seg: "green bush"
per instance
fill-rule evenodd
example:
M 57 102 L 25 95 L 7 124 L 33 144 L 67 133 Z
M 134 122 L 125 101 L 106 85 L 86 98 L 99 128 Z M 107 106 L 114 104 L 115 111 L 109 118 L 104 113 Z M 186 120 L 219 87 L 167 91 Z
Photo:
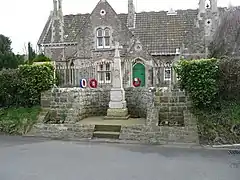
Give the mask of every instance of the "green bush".
M 240 92 L 239 94 L 240 86 L 240 58 L 226 57 L 222 57 L 219 62 L 220 72 L 221 73 L 220 78 L 220 94 L 222 99 L 226 101 L 240 102 Z
M 43 54 L 40 54 L 36 56 L 33 60 L 33 62 L 50 62 L 51 60 L 51 59 L 47 57 Z
M 39 104 L 40 100 L 40 96 L 42 91 L 45 91 L 51 88 L 54 83 L 54 70 L 52 65 L 45 63 L 47 64 L 37 65 L 24 65 L 19 67 L 19 76 L 21 80 L 20 94 L 22 98 L 22 105 L 34 105 Z
M 24 65 L 20 66 L 17 70 L 4 70 L 0 72 L 0 101 L 1 99 L 0 105 L 1 107 L 18 106 L 27 106 L 38 105 L 40 102 L 40 98 L 41 92 L 50 89 L 54 83 L 54 79 L 53 66 L 47 63 L 40 65 Z
M 12 69 L 8 70 L 4 70 L 0 71 L 0 107 L 7 106 L 11 106 L 19 103 L 19 95 L 18 91 L 20 86 L 19 71 L 18 69 Z
M 193 60 L 189 61 L 185 60 L 181 60 L 175 67 L 175 69 L 178 75 L 179 79 L 180 88 L 186 90 L 189 94 L 189 95 L 193 102 L 194 106 L 201 109 L 206 108 L 212 107 L 217 101 L 219 89 L 218 81 L 219 75 L 219 68 L 218 61 L 215 59 L 201 59 L 199 60 Z

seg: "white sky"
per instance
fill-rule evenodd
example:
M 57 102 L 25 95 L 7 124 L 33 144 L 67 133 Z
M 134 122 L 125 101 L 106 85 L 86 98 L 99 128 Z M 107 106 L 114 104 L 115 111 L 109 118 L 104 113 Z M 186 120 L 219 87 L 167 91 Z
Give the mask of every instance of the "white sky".
M 37 41 L 48 18 L 50 12 L 53 8 L 53 0 L 0 0 L 0 33 L 11 38 L 12 42 L 12 46 L 15 53 L 24 53 L 24 45 L 29 41 L 36 47 Z M 171 8 L 176 9 L 193 9 L 197 8 L 199 0 L 134 0 L 135 6 L 137 12 L 146 11 L 154 11 L 167 10 Z M 63 8 L 64 14 L 91 13 L 91 12 L 98 2 L 100 0 L 63 0 Z M 117 13 L 127 12 L 127 0 L 108 0 Z M 230 0 L 218 0 L 218 5 L 224 7 L 228 6 Z M 231 4 L 235 6 L 240 6 L 240 0 L 231 0 Z

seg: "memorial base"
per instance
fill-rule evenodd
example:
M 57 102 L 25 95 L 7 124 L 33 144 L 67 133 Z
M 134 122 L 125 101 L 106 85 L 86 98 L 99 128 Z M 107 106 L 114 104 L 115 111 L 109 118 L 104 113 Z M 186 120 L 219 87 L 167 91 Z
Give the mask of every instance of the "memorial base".
M 128 113 L 128 109 L 126 107 L 125 109 L 121 108 L 109 108 L 107 111 L 107 116 L 104 117 L 104 119 L 109 120 L 128 120 L 130 116 Z

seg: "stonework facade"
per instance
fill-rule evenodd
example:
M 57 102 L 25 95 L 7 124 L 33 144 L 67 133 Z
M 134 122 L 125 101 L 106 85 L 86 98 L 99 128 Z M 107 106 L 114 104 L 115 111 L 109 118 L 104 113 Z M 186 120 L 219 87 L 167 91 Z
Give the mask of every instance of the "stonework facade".
M 107 62 L 112 62 L 114 54 L 115 42 L 119 42 L 122 47 L 120 55 L 123 66 L 124 87 L 131 87 L 134 78 L 140 78 L 144 83 L 141 84 L 142 88 L 155 85 L 164 86 L 177 81 L 172 67 L 173 63 L 179 60 L 181 56 L 188 58 L 195 58 L 206 57 L 208 51 L 207 47 L 224 13 L 225 9 L 217 7 L 217 0 L 210 0 L 208 5 L 206 0 L 199 0 L 199 8 L 194 10 L 186 10 L 150 12 L 143 12 L 139 13 L 135 12 L 133 0 L 128 0 L 128 14 L 117 14 L 110 4 L 105 0 L 100 0 L 92 12 L 88 14 L 67 15 L 63 16 L 62 9 L 62 0 L 54 0 L 54 7 L 39 39 L 38 44 L 39 48 L 48 56 L 57 62 L 56 65 L 67 67 L 82 67 L 82 65 L 91 64 L 89 65 L 98 64 L 90 71 L 94 72 L 92 76 L 100 81 L 104 80 L 109 81 L 108 75 L 100 75 L 96 69 L 104 68 Z M 84 74 L 75 76 L 76 83 L 82 78 L 86 78 Z M 68 81 L 72 80 L 71 75 L 65 77 Z

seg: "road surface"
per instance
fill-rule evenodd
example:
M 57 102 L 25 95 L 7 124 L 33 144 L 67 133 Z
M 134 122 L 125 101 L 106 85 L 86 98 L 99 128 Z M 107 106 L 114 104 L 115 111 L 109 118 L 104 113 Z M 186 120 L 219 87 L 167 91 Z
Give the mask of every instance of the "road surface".
M 53 141 L 41 139 L 13 137 L 0 136 L 0 180 L 240 180 L 240 154 L 229 154 L 227 150 L 211 150 L 195 149 L 173 148 L 165 148 L 157 146 L 129 145 L 92 143 L 88 143 L 61 141 Z

